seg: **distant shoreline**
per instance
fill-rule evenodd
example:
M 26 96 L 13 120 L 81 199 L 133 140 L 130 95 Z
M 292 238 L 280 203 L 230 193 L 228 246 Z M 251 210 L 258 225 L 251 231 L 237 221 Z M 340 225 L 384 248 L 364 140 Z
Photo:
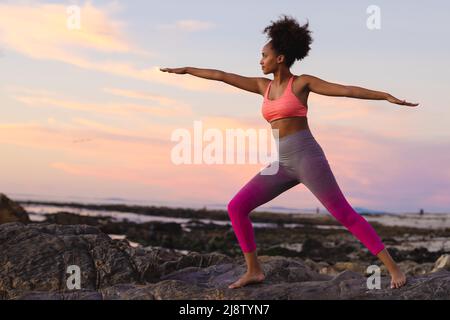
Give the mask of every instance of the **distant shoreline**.
M 183 218 L 204 218 L 229 221 L 228 213 L 226 210 L 202 209 L 197 209 L 178 207 L 172 207 L 148 205 L 108 204 L 101 204 L 69 202 L 42 201 L 28 200 L 14 200 L 21 205 L 44 205 L 60 207 L 67 207 L 94 210 L 105 210 L 121 212 L 130 212 L 144 215 Z M 333 221 L 329 215 L 322 212 L 318 214 L 304 213 L 281 213 L 266 211 L 255 211 L 251 213 L 252 215 L 252 220 L 256 222 L 281 223 L 293 223 L 316 224 L 319 218 L 323 224 L 330 225 L 340 225 L 337 221 Z
M 176 207 L 149 205 L 97 203 L 83 203 L 71 201 L 14 200 L 18 203 L 25 206 L 50 207 L 59 208 L 63 211 L 71 212 L 74 210 L 86 210 L 107 212 L 126 213 L 140 216 L 191 219 L 205 219 L 221 221 L 230 221 L 228 211 L 221 209 L 196 208 Z M 450 214 L 440 214 L 426 213 L 421 216 L 418 212 L 401 214 L 387 213 L 380 214 L 370 213 L 366 214 L 362 213 L 358 213 L 371 223 L 375 225 L 380 224 L 386 227 L 404 227 L 426 229 L 450 229 Z M 260 208 L 251 212 L 251 220 L 256 223 L 286 224 L 284 225 L 292 224 L 332 226 L 342 226 L 332 215 L 327 212 L 323 211 L 319 213 L 307 213 L 301 212 L 295 213 L 273 212 L 264 208 Z
M 157 200 L 141 199 L 131 199 L 119 197 L 92 197 L 70 196 L 56 196 L 42 195 L 23 193 L 9 193 L 10 198 L 17 202 L 43 205 L 66 206 L 64 205 L 75 206 L 79 205 L 98 206 L 103 206 L 118 205 L 131 207 L 179 209 L 205 210 L 212 211 L 226 211 L 226 203 L 195 203 L 179 201 L 175 202 Z M 266 212 L 284 214 L 294 214 L 317 215 L 317 209 L 319 209 L 319 215 L 328 212 L 323 206 L 303 207 L 298 208 L 279 205 L 268 206 L 267 204 L 263 204 L 252 211 L 255 212 Z M 357 206 L 352 206 L 355 211 L 364 216 L 397 215 L 414 215 L 420 213 L 420 209 L 395 211 L 389 210 L 373 209 Z M 450 214 L 450 209 L 447 211 L 429 211 L 424 209 L 424 214 Z

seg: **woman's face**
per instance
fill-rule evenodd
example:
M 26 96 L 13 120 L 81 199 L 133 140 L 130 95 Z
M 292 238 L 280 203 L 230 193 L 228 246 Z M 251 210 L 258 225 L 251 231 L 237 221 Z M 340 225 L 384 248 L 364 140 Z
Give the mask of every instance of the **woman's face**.
M 268 74 L 273 72 L 279 67 L 279 63 L 277 60 L 277 56 L 275 52 L 272 48 L 271 43 L 269 42 L 263 47 L 262 52 L 262 56 L 260 62 L 260 64 L 262 68 L 264 74 Z M 279 59 L 282 59 L 282 56 L 280 54 Z

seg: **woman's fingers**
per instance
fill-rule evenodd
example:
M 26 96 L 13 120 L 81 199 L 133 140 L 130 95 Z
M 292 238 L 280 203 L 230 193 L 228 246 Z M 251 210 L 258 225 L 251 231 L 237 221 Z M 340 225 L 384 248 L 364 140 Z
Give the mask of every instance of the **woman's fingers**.
M 165 72 L 174 73 L 175 69 L 169 68 L 160 68 L 161 71 Z
M 417 106 L 420 104 L 416 103 L 412 103 L 408 102 L 405 100 L 404 100 L 399 103 L 399 104 L 407 106 Z
M 418 103 L 412 103 L 408 102 L 405 100 L 401 100 L 396 98 L 392 96 L 389 96 L 387 100 L 392 103 L 399 104 L 399 105 L 412 106 L 412 107 L 417 106 L 420 104 Z
M 161 71 L 166 72 L 180 74 L 185 74 L 186 72 L 186 68 L 160 68 Z

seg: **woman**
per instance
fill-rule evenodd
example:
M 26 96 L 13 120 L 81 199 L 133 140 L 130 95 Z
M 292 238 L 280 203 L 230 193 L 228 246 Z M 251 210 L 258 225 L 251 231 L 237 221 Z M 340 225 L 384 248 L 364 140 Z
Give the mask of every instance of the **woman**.
M 338 96 L 376 100 L 385 100 L 399 105 L 413 107 L 419 105 L 400 100 L 385 92 L 374 91 L 359 87 L 330 83 L 310 75 L 295 76 L 289 71 L 295 60 L 301 60 L 308 55 L 312 41 L 307 23 L 301 27 L 294 18 L 285 16 L 264 29 L 263 33 L 267 33 L 270 40 L 263 48 L 260 62 L 264 74 L 274 74 L 274 81 L 261 77 L 251 78 L 216 70 L 187 67 L 181 68 L 162 68 L 160 71 L 179 74 L 190 74 L 202 78 L 221 81 L 247 91 L 259 94 L 264 97 L 262 112 L 264 117 L 279 134 L 279 164 L 277 173 L 272 175 L 262 175 L 260 171 L 238 192 L 228 204 L 228 211 L 233 228 L 245 258 L 247 266 L 247 272 L 235 282 L 229 285 L 229 288 L 238 288 L 248 284 L 261 282 L 265 279 L 265 275 L 258 261 L 252 223 L 249 218 L 250 212 L 257 207 L 273 199 L 285 191 L 300 183 L 306 186 L 338 221 L 342 224 L 376 256 L 384 263 L 391 276 L 391 288 L 399 288 L 406 283 L 405 275 L 391 257 L 378 235 L 368 222 L 352 208 L 341 191 L 332 172 L 324 152 L 311 133 L 306 116 L 308 108 L 307 100 L 310 92 L 330 96 Z

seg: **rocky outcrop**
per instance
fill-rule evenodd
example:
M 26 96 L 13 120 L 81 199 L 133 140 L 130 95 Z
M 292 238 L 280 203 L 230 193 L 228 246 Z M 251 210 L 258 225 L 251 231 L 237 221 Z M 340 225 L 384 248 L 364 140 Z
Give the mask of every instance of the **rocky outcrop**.
M 434 272 L 438 271 L 442 269 L 450 271 L 450 256 L 449 254 L 445 254 L 440 257 L 439 258 L 434 265 L 432 272 Z
M 15 222 L 18 221 L 24 223 L 29 223 L 30 221 L 29 217 L 26 211 L 18 204 L 11 200 L 4 194 L 0 193 L 0 224 L 11 222 Z
M 136 223 L 128 221 L 116 221 L 109 217 L 99 217 L 81 216 L 73 213 L 59 212 L 46 215 L 46 222 L 66 225 L 85 224 L 98 227 L 103 233 L 118 235 L 143 246 L 170 248 L 183 251 L 208 252 L 219 252 L 231 257 L 241 257 L 242 254 L 232 228 L 228 226 L 201 223 L 194 219 L 189 220 L 183 227 L 178 223 L 170 222 L 156 222 Z M 299 258 L 305 261 L 309 260 L 318 261 L 324 268 L 323 273 L 336 274 L 344 270 L 348 269 L 358 272 L 366 268 L 355 266 L 362 263 L 368 265 L 380 262 L 377 258 L 371 255 L 349 232 L 341 230 L 323 230 L 309 226 L 305 228 L 273 228 L 255 229 L 256 237 L 258 241 L 258 254 L 263 255 Z M 400 242 L 386 236 L 385 241 L 394 260 L 404 265 L 407 271 L 416 274 L 428 273 L 435 262 L 439 257 L 448 253 L 444 248 L 437 251 L 430 251 L 425 247 L 410 249 L 399 249 L 393 246 Z M 352 267 L 346 268 L 350 260 L 356 269 Z M 409 235 L 401 241 L 408 243 Z M 189 227 L 189 232 L 184 228 Z M 402 229 L 397 230 L 401 233 Z
M 320 273 L 326 265 L 296 257 L 259 256 L 267 278 L 263 283 L 250 285 L 239 289 L 228 289 L 228 284 L 234 281 L 245 272 L 245 261 L 241 258 L 234 259 L 217 252 L 203 254 L 194 252 L 185 255 L 171 250 L 148 248 L 132 248 L 126 240 L 113 240 L 96 227 L 84 225 L 26 224 L 17 222 L 0 225 L 0 296 L 4 299 L 450 299 L 450 272 L 444 268 L 438 268 L 436 272 L 409 276 L 407 284 L 399 289 L 389 289 L 390 277 L 381 272 L 381 289 L 368 289 L 367 283 L 368 277 L 356 266 L 342 264 L 328 267 L 336 268 L 337 274 Z M 66 271 L 71 264 L 80 267 L 81 289 L 70 290 L 67 279 L 72 275 Z

